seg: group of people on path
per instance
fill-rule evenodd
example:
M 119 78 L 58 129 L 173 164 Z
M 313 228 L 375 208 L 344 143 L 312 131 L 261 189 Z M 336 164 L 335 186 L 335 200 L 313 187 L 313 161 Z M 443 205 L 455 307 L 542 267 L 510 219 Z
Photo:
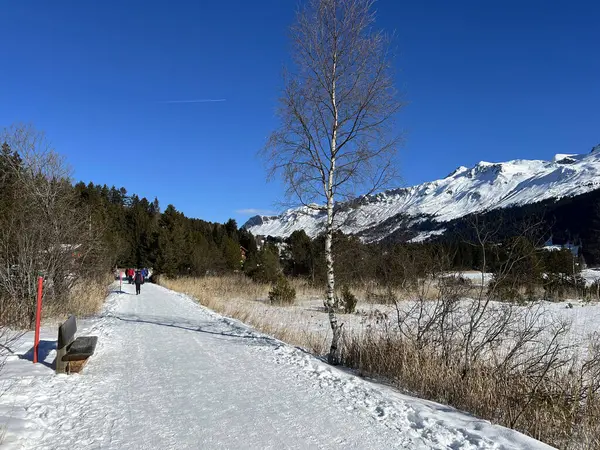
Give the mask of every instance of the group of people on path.
M 135 284 L 136 290 L 136 295 L 139 295 L 141 292 L 141 286 L 147 278 L 149 273 L 147 268 L 137 269 L 129 268 L 125 270 L 125 274 L 128 280 L 129 284 Z

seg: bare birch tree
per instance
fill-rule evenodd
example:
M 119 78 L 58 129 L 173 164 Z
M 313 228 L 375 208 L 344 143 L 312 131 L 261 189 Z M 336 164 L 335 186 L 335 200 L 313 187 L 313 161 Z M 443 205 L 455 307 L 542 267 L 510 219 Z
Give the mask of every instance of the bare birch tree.
M 388 54 L 388 39 L 384 33 L 373 29 L 375 17 L 374 0 L 308 0 L 307 4 L 298 11 L 296 23 L 291 30 L 295 70 L 285 74 L 285 86 L 278 113 L 281 123 L 279 129 L 272 134 L 264 153 L 271 170 L 270 175 L 281 174 L 285 183 L 288 196 L 303 204 L 307 211 L 316 210 L 326 213 L 325 234 L 325 253 L 327 269 L 327 294 L 324 303 L 328 313 L 333 335 L 329 357 L 329 363 L 339 364 L 341 357 L 340 338 L 343 324 L 339 323 L 335 310 L 335 282 L 332 243 L 335 226 L 336 202 L 353 198 L 358 194 L 368 194 L 384 187 L 394 177 L 393 163 L 397 145 L 397 138 L 392 131 L 393 118 L 401 105 L 397 100 Z

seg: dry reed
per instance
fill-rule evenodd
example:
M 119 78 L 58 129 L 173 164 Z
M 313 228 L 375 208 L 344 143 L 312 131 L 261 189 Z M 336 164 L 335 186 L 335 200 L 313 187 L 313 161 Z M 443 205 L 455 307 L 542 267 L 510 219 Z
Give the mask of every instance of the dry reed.
M 94 315 L 100 311 L 108 293 L 108 286 L 111 280 L 107 277 L 102 278 L 82 281 L 77 282 L 69 292 L 68 296 L 64 301 L 58 302 L 49 301 L 44 304 L 44 317 L 51 318 L 55 318 L 64 317 L 72 314 L 78 317 L 86 317 Z

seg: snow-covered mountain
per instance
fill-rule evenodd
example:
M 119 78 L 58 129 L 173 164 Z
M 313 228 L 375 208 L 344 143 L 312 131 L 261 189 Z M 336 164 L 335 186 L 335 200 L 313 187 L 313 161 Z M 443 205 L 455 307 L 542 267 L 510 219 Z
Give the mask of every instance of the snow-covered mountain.
M 437 229 L 427 232 L 422 232 L 412 240 L 421 240 L 443 232 L 443 223 L 474 213 L 486 212 L 495 209 L 536 203 L 544 200 L 575 196 L 600 189 L 600 146 L 596 146 L 590 153 L 584 155 L 556 154 L 552 161 L 534 160 L 516 160 L 500 163 L 480 162 L 472 168 L 459 167 L 445 178 L 411 187 L 388 190 L 375 195 L 364 196 L 350 202 L 339 204 L 337 218 L 341 230 L 348 234 L 356 234 L 366 241 L 375 241 L 406 228 L 410 228 L 424 221 L 438 223 Z M 309 236 L 314 236 L 323 230 L 325 213 L 302 207 L 287 210 L 279 216 L 254 216 L 244 226 L 254 234 L 286 237 L 296 230 L 304 229 Z

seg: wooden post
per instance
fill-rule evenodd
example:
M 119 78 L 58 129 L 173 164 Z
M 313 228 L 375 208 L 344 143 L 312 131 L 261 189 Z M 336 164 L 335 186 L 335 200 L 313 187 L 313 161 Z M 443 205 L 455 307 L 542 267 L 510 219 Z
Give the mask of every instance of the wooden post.
M 58 334 L 56 354 L 55 373 L 68 373 L 68 361 L 63 361 L 63 357 L 67 354 L 69 344 L 73 342 L 76 331 L 76 322 L 74 316 L 70 316 L 64 323 L 59 326 L 58 330 Z
M 38 363 L 38 353 L 39 341 L 41 318 L 42 303 L 43 283 L 43 277 L 39 275 L 38 280 L 37 299 L 36 312 L 35 331 L 34 346 L 33 359 L 33 363 Z
M 67 373 L 68 363 L 69 362 L 63 361 L 63 357 L 66 355 L 67 351 L 66 345 L 65 345 L 61 348 L 57 348 L 55 366 L 55 373 L 59 374 L 62 373 Z

